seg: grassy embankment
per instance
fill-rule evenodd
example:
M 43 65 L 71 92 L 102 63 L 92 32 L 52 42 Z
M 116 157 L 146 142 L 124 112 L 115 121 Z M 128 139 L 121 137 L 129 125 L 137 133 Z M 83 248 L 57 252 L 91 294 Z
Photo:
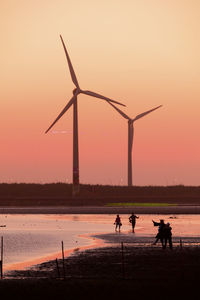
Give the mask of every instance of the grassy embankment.
M 63 183 L 43 184 L 10 184 L 2 183 L 0 186 L 0 206 L 78 206 L 136 206 L 140 205 L 147 206 L 160 206 L 183 205 L 200 205 L 200 186 L 185 186 L 181 185 L 177 186 L 135 186 L 131 187 L 123 186 L 84 185 L 80 185 L 80 194 L 74 198 L 72 195 L 72 185 Z

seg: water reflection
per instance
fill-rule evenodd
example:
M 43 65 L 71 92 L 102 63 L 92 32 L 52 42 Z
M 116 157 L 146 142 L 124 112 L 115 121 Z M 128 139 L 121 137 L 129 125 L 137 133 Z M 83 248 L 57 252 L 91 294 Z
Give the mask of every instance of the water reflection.
M 4 258 L 5 268 L 10 264 L 31 260 L 52 254 L 61 251 L 61 241 L 64 241 L 65 249 L 79 248 L 91 244 L 91 240 L 81 237 L 82 234 L 101 233 L 114 233 L 114 225 L 113 225 L 116 215 L 102 215 L 104 214 L 96 215 L 37 215 L 17 215 L 12 214 L 8 215 L 0 215 L 0 225 L 7 227 L 0 227 L 0 234 L 4 239 Z M 153 226 L 152 220 L 158 221 L 162 219 L 171 224 L 173 233 L 173 237 L 188 237 L 187 241 L 196 241 L 196 238 L 200 237 L 200 215 L 139 215 L 139 219 L 137 219 L 135 230 L 135 236 L 140 238 L 141 241 L 146 240 L 143 238 L 148 237 L 154 241 L 154 238 L 157 231 L 157 228 Z M 131 233 L 131 226 L 128 220 L 129 216 L 125 214 L 120 216 L 123 224 L 121 230 L 124 235 Z

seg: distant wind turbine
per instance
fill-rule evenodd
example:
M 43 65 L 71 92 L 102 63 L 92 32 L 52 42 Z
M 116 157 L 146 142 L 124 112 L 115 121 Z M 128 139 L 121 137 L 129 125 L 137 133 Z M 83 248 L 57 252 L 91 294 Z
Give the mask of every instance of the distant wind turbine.
M 152 109 L 142 113 L 138 115 L 133 119 L 132 119 L 128 116 L 122 111 L 114 105 L 113 104 L 109 102 L 110 105 L 121 114 L 124 118 L 128 120 L 128 186 L 132 186 L 132 148 L 133 144 L 134 130 L 133 123 L 137 120 L 152 112 L 157 109 L 161 107 L 162 105 L 156 107 Z
M 78 194 L 79 190 L 79 160 L 78 139 L 78 123 L 77 102 L 77 97 L 79 94 L 83 94 L 98 98 L 104 100 L 108 101 L 109 103 L 111 102 L 125 106 L 125 105 L 106 97 L 88 90 L 81 90 L 76 76 L 69 56 L 65 45 L 62 37 L 60 34 L 61 41 L 64 48 L 65 53 L 67 60 L 71 76 L 72 81 L 75 85 L 75 89 L 73 91 L 73 96 L 58 116 L 55 120 L 46 131 L 45 133 L 47 133 L 63 115 L 71 106 L 73 103 L 73 195 L 74 195 Z

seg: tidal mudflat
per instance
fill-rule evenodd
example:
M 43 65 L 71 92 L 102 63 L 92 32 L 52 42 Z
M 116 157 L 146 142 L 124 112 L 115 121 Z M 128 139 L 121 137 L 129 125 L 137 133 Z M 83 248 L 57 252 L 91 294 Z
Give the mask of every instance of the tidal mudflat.
M 139 215 L 135 229 L 136 233 L 132 234 L 130 225 L 128 221 L 128 214 L 121 215 L 123 225 L 120 234 L 114 232 L 114 227 L 113 223 L 115 218 L 115 214 L 106 215 L 102 214 L 98 215 L 88 214 L 75 215 L 69 214 L 55 215 L 51 214 L 35 215 L 26 215 L 4 214 L 0 216 L 1 225 L 6 227 L 1 227 L 0 230 L 4 240 L 4 271 L 19 268 L 25 268 L 37 263 L 46 261 L 61 256 L 61 241 L 64 241 L 65 255 L 68 255 L 74 251 L 84 249 L 88 247 L 97 247 L 101 243 L 108 244 L 124 242 L 141 243 L 147 246 L 153 242 L 158 228 L 153 226 L 152 219 L 157 220 L 163 218 L 166 222 L 170 222 L 173 229 L 173 238 L 178 244 L 181 238 L 186 243 L 199 244 L 200 220 L 199 215 Z

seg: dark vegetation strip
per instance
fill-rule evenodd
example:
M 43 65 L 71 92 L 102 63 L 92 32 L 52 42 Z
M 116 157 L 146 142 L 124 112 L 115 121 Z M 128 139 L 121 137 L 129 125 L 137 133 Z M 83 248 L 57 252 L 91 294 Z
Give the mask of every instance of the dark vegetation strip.
M 130 203 L 128 202 L 137 203 L 162 203 L 175 204 L 173 203 L 182 204 L 200 204 L 200 186 L 185 186 L 181 185 L 175 186 L 135 186 L 131 187 L 123 186 L 95 185 L 89 185 L 85 184 L 80 186 L 80 194 L 74 199 L 72 196 L 72 185 L 64 183 L 41 184 L 15 183 L 10 184 L 6 183 L 2 183 L 0 186 L 0 205 L 17 205 L 19 202 L 23 204 L 29 203 L 29 205 L 74 205 L 105 205 L 108 203 L 117 202 L 124 203 L 122 202 Z

